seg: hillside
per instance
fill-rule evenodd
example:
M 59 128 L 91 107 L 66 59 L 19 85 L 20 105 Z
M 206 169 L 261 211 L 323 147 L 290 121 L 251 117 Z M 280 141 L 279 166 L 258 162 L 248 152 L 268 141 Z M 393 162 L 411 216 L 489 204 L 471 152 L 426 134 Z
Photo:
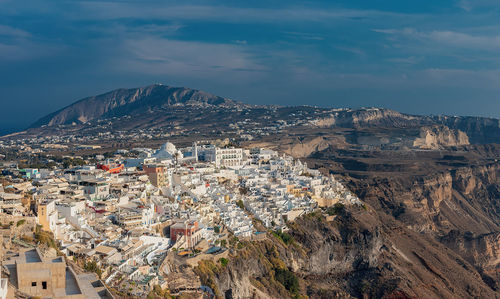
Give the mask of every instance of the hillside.
M 101 118 L 129 115 L 136 115 L 180 104 L 205 106 L 210 105 L 231 106 L 235 104 L 233 101 L 201 91 L 182 87 L 172 87 L 159 84 L 144 87 L 127 89 L 119 89 L 111 91 L 107 93 L 82 99 L 60 110 L 43 117 L 30 126 L 33 127 L 39 127 L 45 125 L 50 126 L 77 123 L 84 123 Z
M 204 284 L 211 286 L 221 298 L 305 298 L 301 296 L 312 298 L 498 298 L 500 293 L 487 284 L 492 278 L 478 272 L 472 265 L 451 250 L 428 237 L 406 228 L 398 221 L 387 215 L 378 213 L 370 208 L 350 208 L 339 212 L 334 220 L 328 220 L 318 212 L 303 217 L 290 224 L 291 241 L 285 242 L 271 233 L 266 240 L 254 242 L 242 241 L 231 255 L 227 266 L 207 262 L 201 263 L 195 270 L 200 276 Z

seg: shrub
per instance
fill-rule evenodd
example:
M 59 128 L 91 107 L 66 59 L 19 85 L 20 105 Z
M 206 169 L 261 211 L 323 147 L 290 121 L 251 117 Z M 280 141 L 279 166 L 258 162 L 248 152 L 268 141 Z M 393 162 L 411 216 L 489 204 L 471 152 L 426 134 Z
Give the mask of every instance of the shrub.
M 296 294 L 299 290 L 299 285 L 298 280 L 294 273 L 291 271 L 287 269 L 281 269 L 277 268 L 276 270 L 275 268 L 275 280 L 279 282 L 289 291 L 294 294 Z
M 25 219 L 20 219 L 22 220 L 17 221 L 16 226 L 18 227 L 24 224 L 26 221 Z
M 96 273 L 101 279 L 102 271 L 99 267 L 95 261 L 89 261 L 91 262 L 86 262 L 84 265 L 84 269 L 87 271 Z
M 236 237 L 232 237 L 229 241 L 229 242 L 231 246 L 235 246 L 239 241 L 238 237 L 234 236 Z
M 274 232 L 273 231 L 273 235 L 279 238 L 280 239 L 287 245 L 293 242 L 293 237 L 289 234 L 285 232 L 280 231 L 282 230 L 278 230 Z
M 223 267 L 226 267 L 229 261 L 227 260 L 229 259 L 224 258 L 220 258 L 219 261 Z
M 244 204 L 242 200 L 238 200 L 236 203 L 237 205 L 240 209 L 244 209 Z
M 345 209 L 345 206 L 341 203 L 337 203 L 327 209 L 327 211 L 328 215 L 332 216 L 333 215 L 337 215 L 343 213 Z
M 48 232 L 42 230 L 40 225 L 37 225 L 35 232 L 35 240 L 41 244 L 43 244 L 47 245 L 47 246 L 55 249 L 58 250 L 58 247 L 56 242 L 53 237 L 52 233 Z

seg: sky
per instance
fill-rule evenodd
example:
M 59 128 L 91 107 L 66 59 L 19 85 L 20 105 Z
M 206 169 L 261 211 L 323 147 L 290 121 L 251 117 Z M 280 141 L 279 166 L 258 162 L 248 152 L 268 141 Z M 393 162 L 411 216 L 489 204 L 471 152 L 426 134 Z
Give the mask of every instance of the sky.
M 41 117 L 84 97 L 99 94 L 118 88 L 132 88 L 156 83 L 200 89 L 218 95 L 253 104 L 312 105 L 327 107 L 383 107 L 414 114 L 472 115 L 500 118 L 500 2 L 493 0 L 471 0 L 411 1 L 391 0 L 301 1 L 291 0 L 213 1 L 123 0 L 119 1 L 39 0 L 0 0 L 0 133 L 23 129 Z

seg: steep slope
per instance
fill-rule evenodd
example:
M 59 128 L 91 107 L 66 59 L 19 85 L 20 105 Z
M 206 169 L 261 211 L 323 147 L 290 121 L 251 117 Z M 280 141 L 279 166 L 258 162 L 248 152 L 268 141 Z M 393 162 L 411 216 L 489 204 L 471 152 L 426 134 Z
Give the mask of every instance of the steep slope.
M 479 117 L 460 117 L 456 116 L 452 117 L 448 116 L 438 116 L 433 118 L 437 122 L 464 132 L 468 135 L 471 143 L 476 144 L 483 144 L 495 142 L 500 144 L 500 119 Z
M 298 219 L 289 225 L 293 241 L 287 244 L 270 234 L 267 240 L 255 242 L 243 242 L 229 259 L 229 263 L 226 267 L 202 263 L 196 270 L 200 275 L 203 283 L 211 286 L 222 298 L 296 298 L 300 295 L 306 295 L 310 298 L 471 298 L 498 298 L 500 294 L 485 283 L 481 275 L 466 261 L 451 250 L 427 237 L 407 229 L 388 215 L 378 213 L 373 210 L 353 207 L 340 213 L 333 221 L 329 221 L 317 212 Z M 287 273 L 287 280 L 279 280 L 283 273 Z M 293 285 L 293 276 L 297 278 L 298 284 Z
M 352 190 L 379 213 L 383 213 L 400 221 L 406 228 L 440 242 L 473 265 L 480 273 L 486 283 L 496 289 L 500 286 L 500 237 L 500 165 L 497 161 L 500 157 L 500 145 L 496 144 L 465 146 L 434 150 L 385 150 L 377 149 L 361 150 L 330 147 L 309 156 L 310 164 L 338 174 L 340 173 Z
M 428 175 L 377 177 L 366 180 L 351 180 L 352 185 L 361 197 L 378 209 L 391 214 L 416 231 L 434 234 L 439 236 L 444 235 L 453 230 L 458 230 L 462 232 L 471 232 L 475 234 L 483 234 L 500 231 L 500 208 L 497 201 L 500 197 L 500 187 L 498 177 L 500 170 L 500 165 L 490 165 L 474 167 L 463 167 L 456 170 L 446 171 Z
M 76 123 L 83 123 L 103 117 L 123 116 L 133 114 L 140 114 L 179 104 L 194 105 L 200 106 L 209 105 L 235 105 L 233 101 L 204 92 L 192 89 L 180 87 L 173 87 L 157 84 L 144 87 L 128 89 L 119 89 L 103 94 L 82 99 L 60 110 L 46 116 L 34 123 L 31 127 L 39 127 L 43 125 L 51 126 L 56 125 Z

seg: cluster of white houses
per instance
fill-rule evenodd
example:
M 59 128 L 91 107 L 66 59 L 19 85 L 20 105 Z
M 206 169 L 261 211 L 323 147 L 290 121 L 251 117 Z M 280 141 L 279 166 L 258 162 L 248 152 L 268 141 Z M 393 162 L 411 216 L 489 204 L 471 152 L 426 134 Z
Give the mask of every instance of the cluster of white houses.
M 161 267 L 167 252 L 173 248 L 193 248 L 204 239 L 211 249 L 223 235 L 219 233 L 220 228 L 226 228 L 235 236 L 241 238 L 251 238 L 256 232 L 251 218 L 259 220 L 267 227 L 273 229 L 286 229 L 285 223 L 320 206 L 328 206 L 338 201 L 354 205 L 360 201 L 334 178 L 325 176 L 288 156 L 281 156 L 275 151 L 263 149 L 219 148 L 213 145 L 199 145 L 195 142 L 192 147 L 177 149 L 172 143 L 165 143 L 158 151 L 144 148 L 134 150 L 140 152 L 136 157 L 73 168 L 37 172 L 26 187 L 33 195 L 38 223 L 46 230 L 52 232 L 66 255 L 94 259 L 104 271 L 103 276 L 108 284 L 118 288 L 128 288 L 133 281 L 135 295 L 144 295 L 156 284 L 164 284 L 169 271 Z

